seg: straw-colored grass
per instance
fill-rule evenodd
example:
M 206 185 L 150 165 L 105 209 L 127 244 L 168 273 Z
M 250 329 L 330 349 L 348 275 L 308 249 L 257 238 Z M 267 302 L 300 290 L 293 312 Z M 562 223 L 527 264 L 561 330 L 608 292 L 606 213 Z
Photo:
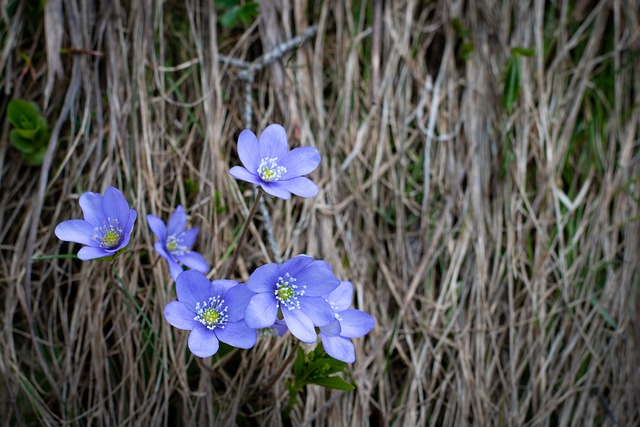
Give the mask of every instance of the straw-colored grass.
M 255 75 L 251 93 L 254 132 L 273 122 L 285 124 L 292 145 L 316 146 L 324 158 L 313 177 L 321 191 L 312 199 L 266 200 L 276 241 L 283 259 L 302 253 L 327 260 L 339 277 L 354 282 L 356 307 L 373 314 L 378 325 L 366 338 L 356 340 L 357 361 L 348 370 L 357 390 L 347 393 L 308 386 L 290 417 L 293 425 L 363 426 L 474 425 L 537 426 L 640 425 L 640 225 L 640 137 L 640 10 L 637 2 L 606 0 L 583 2 L 505 0 L 501 2 L 280 0 L 265 3 L 255 24 L 222 31 L 212 1 L 112 1 L 48 0 L 45 16 L 33 15 L 22 1 L 0 0 L 0 113 L 0 307 L 0 415 L 10 425 L 281 425 L 290 368 L 271 386 L 267 386 L 296 347 L 292 338 L 263 338 L 252 350 L 235 350 L 201 361 L 187 351 L 187 333 L 170 327 L 161 312 L 176 295 L 165 264 L 152 249 L 154 239 L 144 220 L 149 212 L 166 219 L 179 202 L 188 208 L 192 225 L 201 227 L 197 247 L 212 264 L 212 279 L 223 273 L 253 196 L 252 188 L 229 177 L 228 168 L 239 163 L 235 142 L 244 125 L 244 85 L 239 68 L 220 62 L 218 54 L 250 61 L 316 23 L 318 35 Z M 110 184 L 121 189 L 139 215 L 129 252 L 111 265 L 50 256 L 77 252 L 79 246 L 59 241 L 52 232 L 60 221 L 82 217 L 77 198 L 85 191 L 101 192 Z M 32 99 L 42 107 L 53 132 L 44 166 L 28 168 L 8 141 L 10 126 L 4 115 L 10 98 Z M 232 278 L 242 281 L 257 267 L 274 259 L 259 214 Z M 533 57 L 520 57 L 520 92 L 510 109 L 501 104 L 512 46 L 535 49 Z M 20 52 L 32 59 L 31 69 Z

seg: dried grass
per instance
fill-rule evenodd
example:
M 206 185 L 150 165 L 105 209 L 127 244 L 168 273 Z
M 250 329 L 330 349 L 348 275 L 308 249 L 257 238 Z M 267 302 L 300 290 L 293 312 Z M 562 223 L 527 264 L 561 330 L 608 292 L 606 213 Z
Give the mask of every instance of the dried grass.
M 14 425 L 230 425 L 245 419 L 248 424 L 279 425 L 286 398 L 285 377 L 266 387 L 294 349 L 292 340 L 262 339 L 252 351 L 237 350 L 202 362 L 186 350 L 187 334 L 171 328 L 162 317 L 162 307 L 176 295 L 165 266 L 150 250 L 154 240 L 143 220 L 149 212 L 166 218 L 178 203 L 188 206 L 192 223 L 200 226 L 199 248 L 213 264 L 212 278 L 224 271 L 252 194 L 250 188 L 229 178 L 228 168 L 238 162 L 234 144 L 245 120 L 239 68 L 218 61 L 221 54 L 249 61 L 316 23 L 318 37 L 256 75 L 252 88 L 253 129 L 258 131 L 273 122 L 286 124 L 292 145 L 315 145 L 324 156 L 315 178 L 322 190 L 314 199 L 267 200 L 276 241 L 284 258 L 303 253 L 326 259 L 339 277 L 352 280 L 357 290 L 355 305 L 375 316 L 378 325 L 367 338 L 356 340 L 358 361 L 349 369 L 357 391 L 344 394 L 310 386 L 292 415 L 293 425 L 636 425 L 640 423 L 639 316 L 640 265 L 638 107 L 640 96 L 638 5 L 622 1 L 562 2 L 447 2 L 389 1 L 357 2 L 281 0 L 263 8 L 262 20 L 244 30 L 220 32 L 212 2 L 93 2 L 48 0 L 48 19 L 64 10 L 62 46 L 78 49 L 62 56 L 64 77 L 55 68 L 51 20 L 31 26 L 24 2 L 1 0 L 0 112 L 14 96 L 47 104 L 47 82 L 55 79 L 45 112 L 54 131 L 47 160 L 41 169 L 26 167 L 8 143 L 0 144 L 0 295 L 2 302 L 0 413 Z M 52 235 L 56 223 L 80 216 L 77 199 L 83 191 L 101 191 L 111 184 L 122 189 L 140 216 L 129 255 L 116 260 L 114 275 L 106 264 L 40 257 L 77 251 Z M 513 46 L 535 48 L 535 57 L 521 59 L 521 93 L 515 109 L 508 115 L 500 104 L 506 66 Z M 235 278 L 245 280 L 253 269 L 273 258 L 259 217 L 241 256 Z M 18 51 L 34 57 L 34 69 L 24 74 Z M 0 137 L 8 142 L 9 121 L 3 120 Z M 456 31 L 456 21 L 469 33 Z

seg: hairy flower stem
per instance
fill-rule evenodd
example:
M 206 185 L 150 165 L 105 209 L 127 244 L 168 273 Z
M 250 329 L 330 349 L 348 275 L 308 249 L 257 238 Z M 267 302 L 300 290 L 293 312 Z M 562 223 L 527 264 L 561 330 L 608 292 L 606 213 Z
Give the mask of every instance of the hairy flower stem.
M 262 189 L 258 189 L 257 195 L 247 218 L 233 256 L 232 260 L 227 270 L 225 275 L 222 277 L 229 277 L 232 272 L 234 271 L 236 263 L 243 245 L 246 239 L 246 235 L 257 210 L 263 191 Z

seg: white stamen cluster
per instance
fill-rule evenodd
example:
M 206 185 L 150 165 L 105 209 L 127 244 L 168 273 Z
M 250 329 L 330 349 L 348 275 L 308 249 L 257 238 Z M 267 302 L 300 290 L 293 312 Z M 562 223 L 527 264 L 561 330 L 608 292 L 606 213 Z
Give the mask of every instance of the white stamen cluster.
M 261 179 L 266 182 L 271 182 L 278 181 L 287 170 L 284 166 L 279 166 L 277 162 L 278 158 L 276 157 L 271 158 L 265 157 L 261 161 L 259 166 L 257 172 Z
M 216 327 L 223 329 L 228 321 L 228 315 L 224 313 L 228 312 L 228 306 L 224 305 L 224 301 L 219 295 L 214 297 L 209 297 L 209 299 L 201 303 L 196 303 L 196 317 L 193 319 L 199 322 L 210 330 L 214 330 Z
M 297 285 L 295 278 L 291 277 L 289 273 L 286 273 L 284 277 L 279 277 L 276 288 L 274 292 L 277 301 L 278 301 L 280 308 L 283 304 L 288 310 L 300 309 L 300 303 L 297 297 L 305 295 L 306 285 Z
M 105 249 L 109 249 L 118 245 L 123 234 L 123 229 L 120 225 L 119 220 L 108 217 L 101 227 L 95 227 L 95 233 L 92 237 L 99 245 L 101 247 Z
M 184 240 L 178 236 L 174 233 L 167 237 L 166 246 L 169 252 L 173 256 L 181 256 L 190 251 L 187 246 L 181 244 Z

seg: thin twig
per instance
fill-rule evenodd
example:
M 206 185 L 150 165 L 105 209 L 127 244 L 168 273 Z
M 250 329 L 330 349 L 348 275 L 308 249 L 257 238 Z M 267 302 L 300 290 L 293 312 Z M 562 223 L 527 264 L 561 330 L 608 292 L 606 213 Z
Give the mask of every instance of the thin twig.
M 246 219 L 246 221 L 234 253 L 234 255 L 225 275 L 222 277 L 230 277 L 230 275 L 233 271 L 237 262 L 239 255 L 245 240 L 249 228 L 255 215 L 257 208 L 263 192 L 260 188 L 257 192 L 256 198 Z

